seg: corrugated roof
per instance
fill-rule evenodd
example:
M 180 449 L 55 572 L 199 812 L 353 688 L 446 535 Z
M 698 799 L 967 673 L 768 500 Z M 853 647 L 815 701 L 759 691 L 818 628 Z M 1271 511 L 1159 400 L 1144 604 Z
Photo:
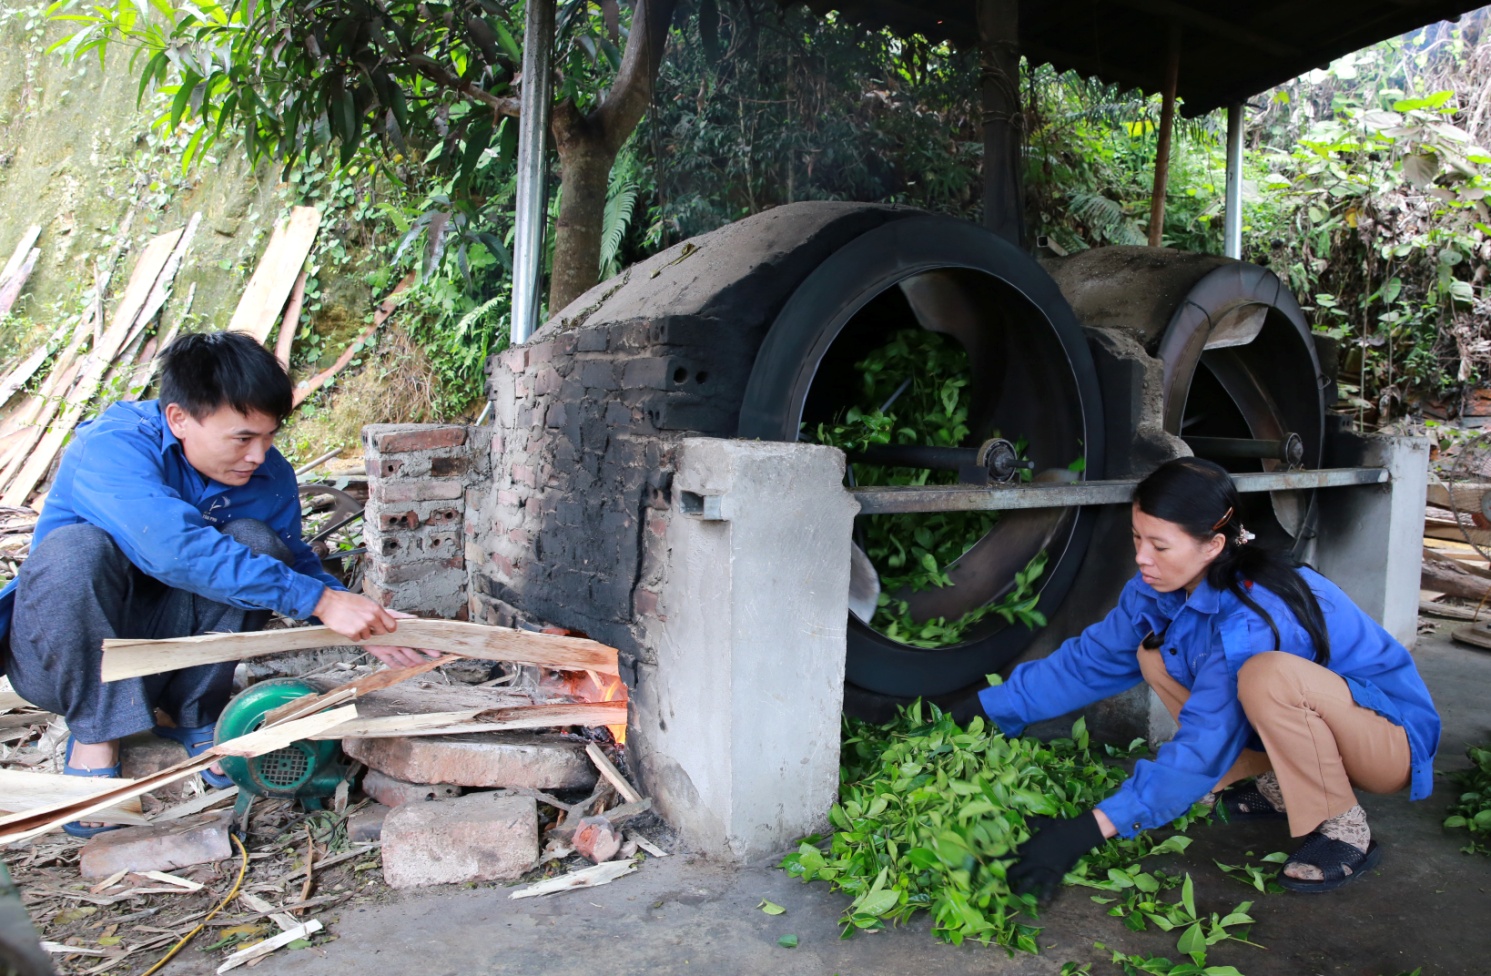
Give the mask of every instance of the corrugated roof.
M 1020 46 L 1027 59 L 1151 92 L 1160 91 L 1167 57 L 1168 36 L 1173 24 L 1181 30 L 1179 90 L 1186 115 L 1196 115 L 1251 96 L 1361 48 L 1441 20 L 1449 20 L 1485 4 L 1453 0 L 1280 0 L 1269 2 L 1185 0 L 1020 0 Z M 802 0 L 819 15 L 835 10 L 850 21 L 974 47 L 978 42 L 974 0 Z

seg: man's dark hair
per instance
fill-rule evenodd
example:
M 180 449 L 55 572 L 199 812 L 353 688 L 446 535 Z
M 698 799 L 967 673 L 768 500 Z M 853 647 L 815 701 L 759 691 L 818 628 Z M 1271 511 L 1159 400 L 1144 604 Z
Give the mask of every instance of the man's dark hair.
M 246 333 L 221 331 L 178 336 L 163 352 L 159 400 L 163 407 L 174 402 L 199 421 L 224 406 L 246 415 L 257 411 L 283 422 L 293 408 L 292 384 L 285 370 L 270 352 Z

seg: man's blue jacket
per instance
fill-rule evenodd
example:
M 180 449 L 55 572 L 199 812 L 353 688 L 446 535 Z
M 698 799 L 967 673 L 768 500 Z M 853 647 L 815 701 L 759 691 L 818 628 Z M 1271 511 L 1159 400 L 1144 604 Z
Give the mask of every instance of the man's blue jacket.
M 33 548 L 58 527 L 85 522 L 105 529 L 136 568 L 167 585 L 246 609 L 271 609 L 291 618 L 309 619 L 325 588 L 346 589 L 322 568 L 317 557 L 301 538 L 300 505 L 295 474 L 289 462 L 273 448 L 245 486 L 227 486 L 206 478 L 188 463 L 180 443 L 166 423 L 158 400 L 111 405 L 96 420 L 80 426 L 64 457 L 33 534 Z M 291 567 L 270 556 L 256 554 L 219 530 L 224 524 L 243 517 L 265 521 L 287 545 L 294 557 Z M 14 608 L 14 580 L 0 591 L 0 642 L 8 633 Z
M 1006 735 L 1018 735 L 1027 724 L 1062 715 L 1133 687 L 1143 680 L 1136 653 L 1146 635 L 1163 635 L 1161 650 L 1167 672 L 1192 693 L 1180 712 L 1178 733 L 1158 750 L 1155 760 L 1139 760 L 1131 778 L 1099 805 L 1124 837 L 1172 822 L 1216 784 L 1246 746 L 1261 747 L 1237 697 L 1237 673 L 1252 655 L 1276 649 L 1314 660 L 1313 642 L 1292 612 L 1276 594 L 1257 584 L 1249 587 L 1249 596 L 1269 614 L 1278 629 L 1278 647 L 1267 622 L 1230 592 L 1215 590 L 1204 579 L 1188 599 L 1184 590 L 1160 594 L 1137 575 L 1125 587 L 1115 610 L 1045 658 L 1017 666 L 1007 682 L 980 692 L 981 706 Z M 1409 652 L 1325 577 L 1304 567 L 1298 571 L 1313 591 L 1324 615 L 1330 646 L 1328 669 L 1344 678 L 1356 704 L 1377 712 L 1405 729 L 1411 753 L 1411 799 L 1422 799 L 1430 794 L 1442 723 Z

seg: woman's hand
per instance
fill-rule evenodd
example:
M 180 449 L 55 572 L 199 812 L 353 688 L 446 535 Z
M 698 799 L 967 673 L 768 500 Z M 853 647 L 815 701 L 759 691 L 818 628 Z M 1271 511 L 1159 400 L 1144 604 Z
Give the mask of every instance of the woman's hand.
M 1034 893 L 1041 902 L 1049 901 L 1064 876 L 1081 857 L 1103 843 L 1104 832 L 1098 821 L 1098 811 L 1092 811 L 1071 819 L 1061 820 L 1038 818 L 1032 821 L 1034 832 L 1029 840 L 1016 852 L 1018 860 L 1006 870 L 1006 880 L 1014 894 Z
M 370 654 L 390 667 L 396 668 L 411 667 L 440 656 L 441 652 L 433 650 L 395 646 L 373 645 L 365 645 L 364 649 Z M 415 615 L 389 609 L 385 612 L 394 619 L 412 619 Z

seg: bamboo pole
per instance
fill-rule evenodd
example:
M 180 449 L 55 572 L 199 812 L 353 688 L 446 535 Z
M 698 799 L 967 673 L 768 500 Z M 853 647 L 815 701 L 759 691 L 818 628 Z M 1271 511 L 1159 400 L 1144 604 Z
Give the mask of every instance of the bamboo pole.
M 1166 197 L 1179 68 L 1181 35 L 1178 24 L 1171 23 L 1168 36 L 1166 73 L 1162 98 L 1162 111 L 1156 155 L 1148 237 L 1148 244 L 1152 247 L 1162 247 Z

